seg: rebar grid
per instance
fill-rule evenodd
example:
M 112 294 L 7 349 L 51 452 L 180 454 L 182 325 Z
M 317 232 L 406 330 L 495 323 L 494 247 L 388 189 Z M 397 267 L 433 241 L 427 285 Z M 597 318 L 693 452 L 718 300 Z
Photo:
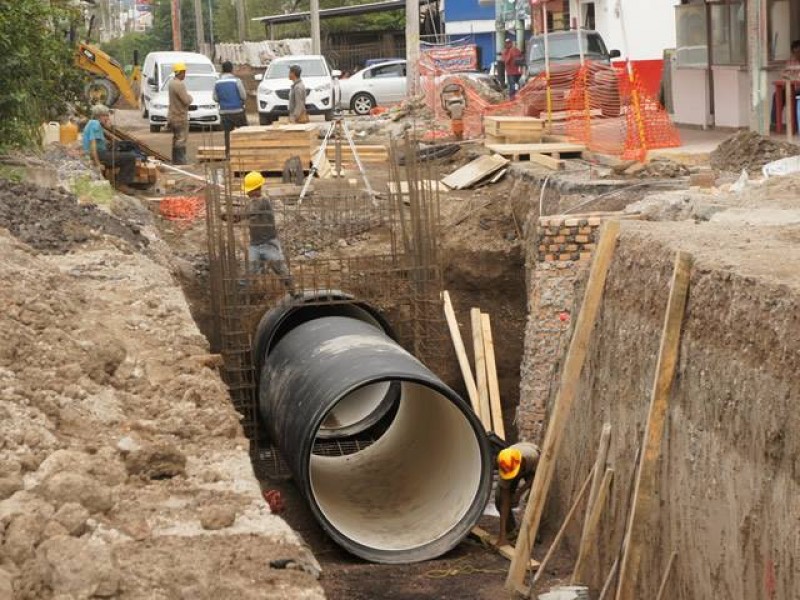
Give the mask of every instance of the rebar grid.
M 207 220 L 211 302 L 217 336 L 224 361 L 223 376 L 231 392 L 234 405 L 242 414 L 245 433 L 257 449 L 264 435 L 257 426 L 257 380 L 252 353 L 252 336 L 263 314 L 290 293 L 306 290 L 340 290 L 381 310 L 392 325 L 400 343 L 437 373 L 449 357 L 440 299 L 442 280 L 438 249 L 440 224 L 438 187 L 425 184 L 440 179 L 435 165 L 418 162 L 414 146 L 407 140 L 401 144 L 392 142 L 390 152 L 391 181 L 388 192 L 374 197 L 342 185 L 328 187 L 319 182 L 317 191 L 298 203 L 296 194 L 287 193 L 285 185 L 265 186 L 264 193 L 271 200 L 278 236 L 292 281 L 276 273 L 258 273 L 250 259 L 249 204 L 227 162 L 207 162 Z M 339 454 L 356 451 L 371 441 L 361 439 L 353 450 L 346 444 L 320 447 L 320 452 Z M 274 475 L 280 474 L 280 459 L 266 457 L 274 463 Z M 256 459 L 266 452 L 276 454 L 262 448 L 253 453 Z M 401 151 L 405 161 L 405 168 L 397 166 Z M 318 304 L 330 304 L 334 300 L 319 300 Z

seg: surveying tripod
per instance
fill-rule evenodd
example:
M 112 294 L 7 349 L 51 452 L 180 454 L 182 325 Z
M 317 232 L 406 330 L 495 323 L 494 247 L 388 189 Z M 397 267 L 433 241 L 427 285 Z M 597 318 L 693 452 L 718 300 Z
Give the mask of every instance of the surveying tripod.
M 375 194 L 370 184 L 359 156 L 351 133 L 344 119 L 344 115 L 339 101 L 338 78 L 334 80 L 332 92 L 335 107 L 333 118 L 315 158 L 308 176 L 305 180 L 297 204 L 301 204 L 315 175 L 318 175 L 320 167 L 326 159 L 326 151 L 329 141 L 333 137 L 335 150 L 334 157 L 334 172 L 336 177 L 342 177 L 342 143 L 343 139 L 347 142 L 363 181 L 368 194 L 375 202 Z

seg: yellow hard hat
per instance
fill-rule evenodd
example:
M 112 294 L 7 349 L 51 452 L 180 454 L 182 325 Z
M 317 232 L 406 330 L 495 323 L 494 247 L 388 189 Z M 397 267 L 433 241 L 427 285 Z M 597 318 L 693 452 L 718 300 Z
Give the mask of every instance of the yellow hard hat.
M 520 450 L 516 448 L 511 447 L 502 450 L 498 455 L 497 460 L 499 474 L 502 479 L 507 480 L 514 479 L 518 474 L 521 468 L 522 454 Z
M 181 62 L 180 62 L 173 64 L 173 72 L 177 73 L 179 72 L 183 72 L 187 70 L 185 63 Z
M 248 193 L 263 186 L 265 182 L 265 178 L 258 171 L 253 171 L 246 174 L 243 183 L 243 192 Z

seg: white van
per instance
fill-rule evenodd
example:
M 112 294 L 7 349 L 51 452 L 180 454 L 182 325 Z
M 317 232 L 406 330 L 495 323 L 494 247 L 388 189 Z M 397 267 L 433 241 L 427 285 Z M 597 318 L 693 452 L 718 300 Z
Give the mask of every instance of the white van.
M 216 69 L 212 61 L 202 54 L 189 52 L 161 51 L 149 53 L 145 58 L 142 69 L 141 104 L 144 118 L 148 117 L 152 99 L 162 88 L 166 80 L 172 73 L 173 65 L 179 62 L 185 63 L 187 67 L 187 74 L 195 74 L 216 75 Z

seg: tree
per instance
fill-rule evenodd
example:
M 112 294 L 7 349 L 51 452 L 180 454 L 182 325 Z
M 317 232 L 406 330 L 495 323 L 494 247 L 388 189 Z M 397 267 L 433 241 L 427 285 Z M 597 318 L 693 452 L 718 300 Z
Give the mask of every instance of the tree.
M 39 128 L 43 122 L 57 118 L 65 112 L 68 103 L 77 101 L 81 95 L 84 78 L 74 65 L 74 48 L 69 36 L 70 25 L 80 16 L 66 5 L 38 0 L 17 0 L 4 4 L 0 12 L 0 88 L 3 92 L 0 96 L 0 148 L 5 149 L 37 146 L 40 142 Z

